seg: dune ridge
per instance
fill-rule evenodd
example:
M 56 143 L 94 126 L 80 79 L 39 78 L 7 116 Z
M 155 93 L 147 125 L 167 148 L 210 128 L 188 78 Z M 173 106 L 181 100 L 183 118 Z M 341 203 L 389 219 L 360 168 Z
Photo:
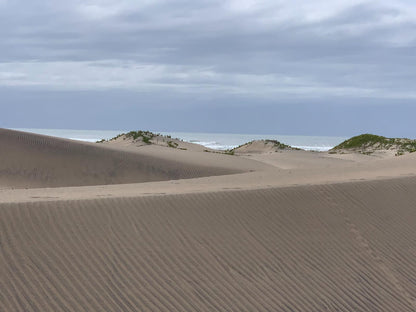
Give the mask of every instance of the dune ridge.
M 241 170 L 216 166 L 214 162 L 208 163 L 191 163 L 177 158 L 159 157 L 158 153 L 146 154 L 138 150 L 118 150 L 92 143 L 81 142 L 5 129 L 0 129 L 0 187 L 26 188 L 97 185 L 145 182 L 170 180 L 229 174 L 241 172 Z
M 0 311 L 281 311 L 414 311 L 416 288 L 413 278 L 416 274 L 416 231 L 413 225 L 416 220 L 416 177 L 390 180 L 281 188 L 262 190 L 216 192 L 131 198 L 80 200 L 50 202 L 0 204 L 0 273 Z

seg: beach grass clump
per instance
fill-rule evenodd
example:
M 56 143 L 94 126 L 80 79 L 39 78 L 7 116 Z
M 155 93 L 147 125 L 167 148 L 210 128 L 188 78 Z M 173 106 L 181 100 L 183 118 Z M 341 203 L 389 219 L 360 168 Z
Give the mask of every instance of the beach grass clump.
M 131 131 L 125 134 L 126 139 L 127 138 L 131 138 L 134 140 L 141 138 L 143 142 L 147 144 L 151 144 L 151 139 L 156 136 L 155 134 L 149 131 L 145 131 L 140 130 L 136 131 Z
M 177 148 L 178 147 L 178 143 L 171 141 L 167 141 L 167 145 L 172 148 Z
M 416 140 L 404 139 L 398 139 L 401 143 L 401 150 L 411 153 L 416 152 Z
M 270 143 L 273 144 L 274 147 L 278 149 L 291 149 L 292 147 L 283 143 L 279 142 L 280 141 L 267 139 L 265 141 L 266 143 Z
M 144 143 L 151 144 L 150 140 L 154 137 L 159 135 L 155 134 L 149 131 L 145 131 L 139 130 L 137 131 L 131 131 L 127 133 L 121 133 L 114 137 L 108 140 L 109 141 L 114 141 L 122 137 L 124 141 L 128 138 L 132 138 L 134 140 L 141 138 Z M 104 139 L 96 142 L 98 143 L 107 142 Z

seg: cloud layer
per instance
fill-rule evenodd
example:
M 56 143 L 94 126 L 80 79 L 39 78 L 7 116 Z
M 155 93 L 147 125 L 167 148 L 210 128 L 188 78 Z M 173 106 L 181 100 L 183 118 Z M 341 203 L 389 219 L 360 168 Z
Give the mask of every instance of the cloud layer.
M 333 97 L 407 99 L 416 99 L 415 82 L 416 3 L 409 1 L 320 0 L 316 1 L 238 0 L 219 1 L 161 0 L 130 1 L 126 0 L 55 1 L 47 0 L 20 1 L 0 0 L 0 87 L 31 88 L 46 90 L 102 90 L 115 89 L 139 92 L 165 92 L 199 94 L 218 94 L 268 99 L 277 101 L 289 98 L 320 98 Z

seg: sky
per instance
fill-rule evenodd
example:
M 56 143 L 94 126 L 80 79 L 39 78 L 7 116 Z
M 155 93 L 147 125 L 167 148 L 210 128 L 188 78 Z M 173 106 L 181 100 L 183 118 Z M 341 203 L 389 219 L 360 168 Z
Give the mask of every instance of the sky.
M 0 0 L 0 127 L 19 128 L 116 129 L 147 129 L 162 131 L 298 134 L 345 136 L 368 132 L 390 136 L 404 136 L 416 138 L 414 119 L 416 113 L 416 1 L 318 0 L 314 1 L 246 0 L 141 0 L 92 0 L 42 1 Z

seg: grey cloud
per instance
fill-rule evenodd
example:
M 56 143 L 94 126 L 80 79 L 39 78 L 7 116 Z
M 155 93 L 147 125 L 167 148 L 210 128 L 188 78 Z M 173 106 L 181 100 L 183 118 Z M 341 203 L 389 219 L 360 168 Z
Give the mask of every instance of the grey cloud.
M 98 90 L 109 89 L 180 93 L 187 92 L 204 97 L 211 93 L 220 100 L 220 95 L 227 95 L 227 103 L 240 100 L 237 96 L 247 96 L 255 103 L 258 98 L 276 102 L 293 97 L 305 100 L 330 97 L 410 99 L 416 98 L 414 82 L 416 78 L 415 61 L 415 30 L 416 20 L 411 13 L 416 11 L 416 6 L 410 2 L 370 1 L 316 1 L 313 9 L 303 7 L 306 1 L 260 1 L 260 7 L 250 6 L 253 1 L 138 1 L 67 1 L 63 2 L 34 0 L 32 1 L 7 1 L 0 6 L 0 85 L 18 88 L 29 87 L 56 90 Z

